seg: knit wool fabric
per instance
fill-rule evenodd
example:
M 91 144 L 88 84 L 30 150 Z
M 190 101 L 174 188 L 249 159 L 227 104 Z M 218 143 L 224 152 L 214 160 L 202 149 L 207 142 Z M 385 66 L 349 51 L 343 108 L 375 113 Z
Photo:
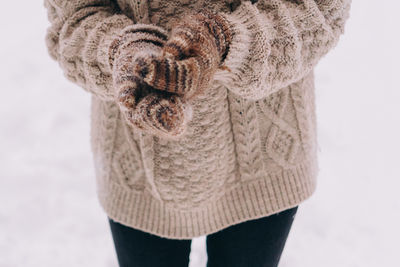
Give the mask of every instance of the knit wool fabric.
M 187 123 L 191 118 L 192 111 L 189 101 L 207 89 L 214 74 L 225 58 L 231 38 L 231 34 L 228 23 L 223 17 L 205 10 L 201 10 L 191 14 L 187 14 L 179 24 L 174 26 L 169 40 L 165 42 L 166 36 L 162 28 L 146 24 L 136 24 L 126 27 L 111 44 L 109 55 L 111 66 L 114 58 L 117 57 L 116 61 L 121 63 L 115 65 L 113 70 L 114 86 L 119 94 L 118 98 L 129 121 L 134 126 L 149 133 L 165 138 L 179 138 L 184 132 Z M 163 47 L 162 52 L 158 57 L 156 52 L 158 47 Z M 139 96 L 144 98 L 137 104 Z M 144 95 L 153 91 L 154 95 Z M 154 49 L 146 49 L 149 45 Z
M 156 90 L 144 82 L 140 74 L 145 72 L 141 70 L 135 71 L 139 66 L 144 67 L 141 56 L 151 60 L 161 53 L 167 38 L 167 34 L 162 28 L 148 24 L 141 24 L 137 23 L 124 28 L 116 38 L 111 43 L 109 50 L 109 63 L 112 70 L 113 83 L 117 102 L 128 123 L 140 130 L 162 137 L 169 138 L 175 138 L 184 133 L 186 122 L 191 119 L 191 106 L 180 96 L 169 92 Z M 139 65 L 135 64 L 138 58 Z
M 174 25 L 172 31 L 170 38 L 163 47 L 163 55 L 156 60 L 151 59 L 149 63 L 142 65 L 138 70 L 146 69 L 146 72 L 140 71 L 145 75 L 140 75 L 147 83 L 157 89 L 179 94 L 184 96 L 185 99 L 191 99 L 199 94 L 204 92 L 218 67 L 223 68 L 222 64 L 231 40 L 231 33 L 227 20 L 218 14 L 209 13 L 206 9 L 193 14 L 186 14 L 178 25 Z
M 295 206 L 309 198 L 316 191 L 318 168 L 314 81 L 314 68 L 320 59 L 335 47 L 343 33 L 349 15 L 351 0 L 261 0 L 257 1 L 223 0 L 147 0 L 44 0 L 50 22 L 46 38 L 49 54 L 58 61 L 67 78 L 92 94 L 91 103 L 91 144 L 100 204 L 109 217 L 122 224 L 167 238 L 188 239 L 216 232 L 233 224 L 270 215 Z M 115 100 L 113 82 L 108 53 L 112 41 L 124 28 L 136 23 L 154 24 L 170 33 L 174 24 L 191 11 L 200 9 L 205 6 L 225 17 L 233 32 L 231 45 L 224 61 L 228 69 L 217 69 L 205 93 L 192 99 L 192 117 L 184 134 L 176 141 L 134 129 L 126 122 Z
M 199 94 L 204 93 L 209 86 L 215 72 L 222 62 L 226 55 L 231 38 L 231 34 L 228 22 L 221 16 L 204 9 L 191 14 L 187 14 L 180 23 L 174 26 L 169 40 L 165 42 L 165 35 L 162 29 L 144 24 L 135 24 L 130 27 L 125 28 L 111 45 L 109 55 L 111 59 L 116 55 L 122 63 L 113 70 L 114 86 L 119 88 L 119 103 L 122 99 L 123 114 L 127 114 L 128 121 L 134 126 L 149 133 L 165 138 L 171 138 L 176 139 L 185 133 L 187 122 L 191 119 L 192 111 L 189 101 Z M 142 49 L 138 54 L 136 49 L 138 44 L 149 43 L 158 48 L 163 46 L 162 53 L 158 57 L 152 50 Z M 154 94 L 145 96 L 136 106 L 138 95 L 143 96 L 144 91 L 151 92 L 147 88 L 153 88 Z M 156 92 L 161 90 L 165 95 Z

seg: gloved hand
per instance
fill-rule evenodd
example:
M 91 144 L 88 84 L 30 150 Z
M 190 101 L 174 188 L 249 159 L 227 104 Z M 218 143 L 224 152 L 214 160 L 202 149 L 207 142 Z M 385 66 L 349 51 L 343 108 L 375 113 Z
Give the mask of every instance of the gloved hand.
M 161 56 L 147 57 L 143 56 L 139 56 L 133 61 L 137 66 L 136 71 L 136 75 L 148 85 L 156 89 L 177 94 L 182 96 L 184 100 L 190 100 L 195 96 L 203 92 L 209 85 L 215 71 L 219 68 L 230 69 L 222 65 L 222 64 L 229 49 L 229 45 L 232 39 L 232 32 L 226 19 L 221 15 L 205 9 L 195 12 L 189 13 L 172 26 L 171 34 L 168 40 L 163 47 Z
M 167 32 L 163 29 L 157 26 L 148 24 L 135 24 L 125 28 L 112 42 L 108 53 L 109 57 L 109 63 L 112 70 L 116 101 L 125 117 L 132 125 L 144 131 L 167 138 L 175 138 L 184 133 L 186 122 L 191 119 L 191 106 L 184 101 L 181 97 L 174 93 L 156 90 L 142 80 L 136 73 L 142 73 L 146 71 L 143 67 L 142 60 L 134 60 L 137 58 L 144 59 L 150 59 L 155 58 L 161 54 L 161 50 L 167 39 Z

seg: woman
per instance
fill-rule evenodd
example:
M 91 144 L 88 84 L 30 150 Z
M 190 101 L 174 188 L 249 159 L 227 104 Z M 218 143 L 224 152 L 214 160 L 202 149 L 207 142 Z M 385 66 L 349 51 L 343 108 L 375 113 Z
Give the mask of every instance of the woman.
M 51 25 L 47 31 L 46 41 L 50 55 L 58 61 L 67 78 L 92 94 L 91 125 L 91 140 L 99 201 L 108 217 L 120 266 L 188 266 L 191 238 L 207 235 L 208 266 L 277 266 L 298 205 L 315 193 L 318 167 L 313 69 L 321 58 L 337 44 L 349 15 L 351 0 L 262 0 L 258 1 L 216 0 L 189 1 L 185 0 L 44 0 Z

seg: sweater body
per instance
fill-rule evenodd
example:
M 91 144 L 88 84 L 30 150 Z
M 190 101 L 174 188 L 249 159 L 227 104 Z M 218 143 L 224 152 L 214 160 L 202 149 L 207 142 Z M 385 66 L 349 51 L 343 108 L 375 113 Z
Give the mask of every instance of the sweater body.
M 312 195 L 316 188 L 318 162 L 317 160 L 313 76 L 311 74 L 302 80 L 260 101 L 247 100 L 236 95 L 223 86 L 215 85 L 206 96 L 202 95 L 193 104 L 193 119 L 188 125 L 187 134 L 178 141 L 172 141 L 139 132 L 125 123 L 115 102 L 103 101 L 93 95 L 92 99 L 91 120 L 91 136 L 97 184 L 97 193 L 102 207 L 110 218 L 126 225 L 167 238 L 187 239 L 212 233 L 239 222 L 262 217 L 296 206 Z
M 347 1 L 328 1 L 331 5 L 323 23 L 306 21 L 306 13 L 301 6 L 293 1 L 259 1 L 254 17 L 250 16 L 248 11 L 237 8 L 246 3 L 248 10 L 257 6 L 247 1 L 188 1 L 184 0 L 140 1 L 117 0 L 117 10 L 133 22 L 152 23 L 170 30 L 173 23 L 188 11 L 206 6 L 216 11 L 230 14 L 236 12 L 231 21 L 237 21 L 236 30 L 244 27 L 236 38 L 247 38 L 241 42 L 237 39 L 226 59 L 236 77 L 219 69 L 208 90 L 192 100 L 193 118 L 188 124 L 186 133 L 178 140 L 169 140 L 140 131 L 130 126 L 123 117 L 116 102 L 111 98 L 106 98 L 107 82 L 93 86 L 89 85 L 88 78 L 82 74 L 76 75 L 78 62 L 83 62 L 82 73 L 94 74 L 93 65 L 85 68 L 85 58 L 74 62 L 75 69 L 65 71 L 67 78 L 81 85 L 86 90 L 93 93 L 91 100 L 91 145 L 96 178 L 97 194 L 101 206 L 110 218 L 125 225 L 167 238 L 188 239 L 213 233 L 237 223 L 270 215 L 298 205 L 310 197 L 316 189 L 318 169 L 314 73 L 313 68 L 319 58 L 335 45 L 344 28 L 329 28 L 329 33 L 321 33 L 328 23 L 342 27 L 337 18 L 346 20 L 349 6 L 339 4 Z M 64 34 L 57 35 L 50 31 L 49 35 L 59 47 L 48 46 L 56 59 L 62 62 L 60 39 L 65 36 L 66 28 Z M 104 79 L 106 71 L 99 60 L 92 59 L 91 63 L 96 62 L 97 75 Z M 277 20 L 277 13 L 282 19 L 268 28 L 267 24 L 260 24 L 263 19 Z M 262 35 L 253 25 L 271 34 L 269 39 L 262 39 Z M 297 29 L 296 33 L 284 38 L 290 29 Z M 261 79 L 255 79 L 252 74 L 261 71 Z M 64 69 L 71 68 L 70 63 L 60 63 Z M 292 18 L 290 25 L 285 25 L 287 16 Z M 248 49 L 240 50 L 242 44 L 246 44 Z M 86 41 L 83 33 L 78 40 Z M 62 25 L 60 18 L 54 25 Z M 87 45 L 82 51 L 88 51 Z

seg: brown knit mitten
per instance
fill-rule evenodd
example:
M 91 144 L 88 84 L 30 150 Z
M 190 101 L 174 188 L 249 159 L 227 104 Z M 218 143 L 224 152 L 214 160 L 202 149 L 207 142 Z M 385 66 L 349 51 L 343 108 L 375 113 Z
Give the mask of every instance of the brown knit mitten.
M 228 68 L 222 65 L 229 48 L 232 37 L 232 32 L 226 19 L 221 15 L 205 9 L 195 12 L 189 12 L 183 19 L 172 26 L 171 34 L 168 40 L 163 47 L 161 56 L 150 57 L 142 57 L 140 56 L 135 59 L 137 67 L 136 70 L 138 76 L 147 84 L 156 89 L 180 95 L 186 100 L 190 100 L 195 96 L 203 92 L 209 86 L 211 79 L 218 68 Z
M 109 55 L 109 64 L 113 71 L 113 81 L 115 92 L 115 96 L 118 104 L 126 119 L 134 126 L 144 131 L 150 132 L 155 135 L 162 136 L 166 138 L 175 138 L 184 133 L 186 124 L 191 118 L 191 106 L 181 97 L 174 93 L 157 90 L 148 85 L 136 74 L 137 64 L 141 65 L 141 61 L 136 61 L 135 58 L 140 58 L 151 59 L 161 55 L 163 46 L 168 38 L 165 30 L 157 26 L 149 24 L 135 24 L 125 28 L 114 40 L 110 46 Z M 147 71 L 142 68 L 141 72 Z

